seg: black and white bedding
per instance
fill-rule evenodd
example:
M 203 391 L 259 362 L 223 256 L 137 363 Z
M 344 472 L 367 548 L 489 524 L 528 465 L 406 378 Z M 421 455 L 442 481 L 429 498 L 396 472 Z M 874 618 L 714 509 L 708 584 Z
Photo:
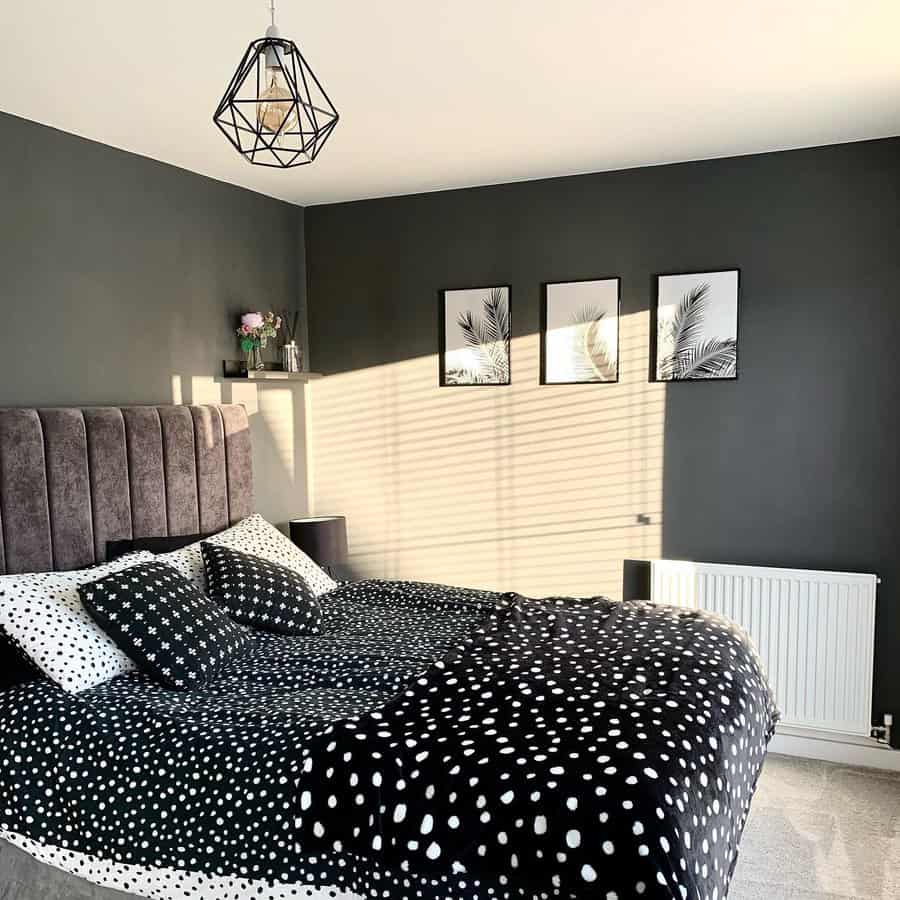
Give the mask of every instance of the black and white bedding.
M 431 585 L 371 581 L 340 587 L 321 597 L 323 635 L 287 636 L 254 632 L 250 651 L 227 664 L 217 679 L 196 691 L 172 692 L 133 672 L 73 696 L 46 682 L 25 683 L 0 694 L 0 835 L 46 861 L 106 884 L 154 897 L 368 897 L 432 900 L 502 898 L 725 898 L 742 828 L 776 715 L 772 698 L 747 639 L 724 620 L 693 611 L 605 601 L 544 601 Z

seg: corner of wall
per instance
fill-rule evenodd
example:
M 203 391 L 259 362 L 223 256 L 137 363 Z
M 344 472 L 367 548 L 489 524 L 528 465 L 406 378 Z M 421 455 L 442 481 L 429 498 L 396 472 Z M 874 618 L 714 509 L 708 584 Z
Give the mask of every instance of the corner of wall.
M 306 211 L 304 207 L 296 206 L 295 231 L 296 260 L 297 274 L 297 307 L 300 314 L 299 319 L 299 326 L 301 338 L 301 347 L 305 368 L 310 368 L 310 349 L 308 327 L 308 275 L 307 266 Z

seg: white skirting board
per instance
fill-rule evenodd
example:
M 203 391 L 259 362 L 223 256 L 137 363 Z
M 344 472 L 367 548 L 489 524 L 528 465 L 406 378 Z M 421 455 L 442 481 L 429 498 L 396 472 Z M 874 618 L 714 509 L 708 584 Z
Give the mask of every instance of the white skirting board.
M 839 736 L 832 733 L 817 732 L 811 729 L 779 726 L 769 745 L 769 752 L 783 755 L 827 761 L 842 764 L 900 772 L 900 751 L 878 743 L 872 739 L 853 736 Z

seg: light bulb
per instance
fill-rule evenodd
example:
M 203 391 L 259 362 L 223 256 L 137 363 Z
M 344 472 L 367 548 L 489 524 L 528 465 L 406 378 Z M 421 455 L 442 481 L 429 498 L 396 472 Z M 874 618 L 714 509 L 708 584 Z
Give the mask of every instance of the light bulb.
M 266 67 L 266 88 L 259 96 L 256 107 L 257 113 L 257 121 L 264 131 L 275 133 L 280 132 L 279 138 L 289 131 L 295 131 L 297 124 L 297 113 L 292 94 L 285 82 L 284 76 L 280 66 Z

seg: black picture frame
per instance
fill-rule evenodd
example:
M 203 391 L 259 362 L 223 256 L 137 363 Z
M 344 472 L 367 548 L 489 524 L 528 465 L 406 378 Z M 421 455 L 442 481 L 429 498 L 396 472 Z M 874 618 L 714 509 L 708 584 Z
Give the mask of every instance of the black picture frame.
M 511 346 L 508 350 L 507 359 L 507 368 L 508 376 L 506 381 L 486 382 L 461 382 L 448 379 L 446 364 L 447 340 L 446 317 L 446 306 L 447 294 L 455 292 L 472 291 L 489 291 L 497 289 L 506 289 L 507 313 L 509 318 L 510 326 L 509 344 L 511 345 L 512 296 L 511 283 L 502 284 L 454 286 L 438 289 L 438 352 L 439 386 L 444 387 L 508 387 L 512 380 Z
M 741 298 L 741 268 L 736 266 L 720 268 L 707 268 L 688 270 L 660 272 L 651 276 L 651 291 L 654 299 L 650 311 L 650 337 L 648 379 L 651 383 L 671 384 L 685 382 L 695 383 L 700 382 L 730 382 L 739 380 L 740 370 L 740 342 Z M 695 376 L 664 378 L 658 377 L 659 363 L 659 319 L 660 285 L 661 279 L 677 277 L 701 277 L 705 275 L 720 275 L 734 272 L 736 276 L 735 293 L 735 333 L 733 338 L 735 346 L 734 374 L 710 376 Z
M 619 383 L 620 377 L 620 354 L 619 350 L 621 334 L 621 324 L 622 280 L 619 275 L 603 275 L 589 278 L 545 281 L 541 284 L 540 332 L 540 354 L 539 385 L 566 385 L 587 384 L 598 385 Z M 547 381 L 547 374 L 548 287 L 566 284 L 581 284 L 604 281 L 615 281 L 617 293 L 616 308 L 616 364 L 615 379 L 603 380 Z

